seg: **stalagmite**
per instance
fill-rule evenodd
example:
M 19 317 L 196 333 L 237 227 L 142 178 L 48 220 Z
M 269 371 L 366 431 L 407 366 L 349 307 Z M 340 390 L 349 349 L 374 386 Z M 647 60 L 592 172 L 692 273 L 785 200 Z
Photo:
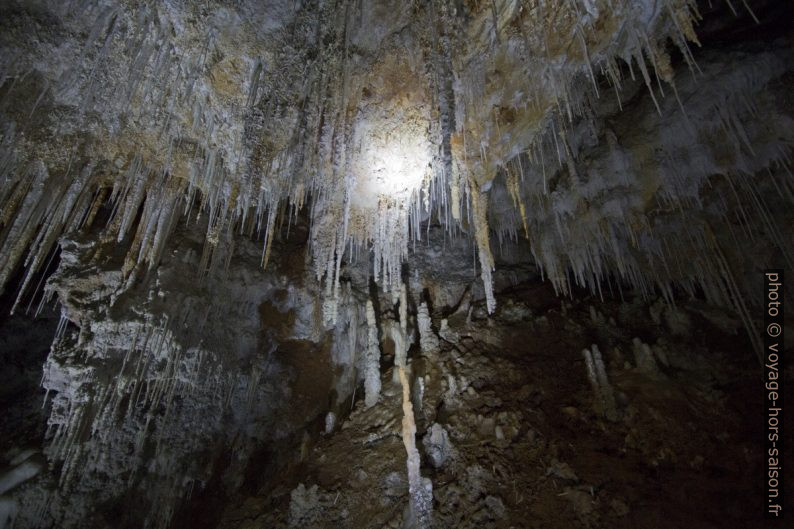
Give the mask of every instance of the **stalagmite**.
M 407 364 L 407 350 L 405 342 L 405 336 L 402 331 L 400 323 L 393 321 L 387 321 L 386 325 L 387 333 L 394 346 L 394 362 L 395 368 L 400 367 L 405 367 Z M 399 384 L 399 377 L 397 369 L 394 369 L 392 377 L 392 382 L 395 384 Z
M 608 380 L 604 363 L 599 349 L 594 343 L 590 349 L 584 349 L 582 353 L 584 358 L 587 371 L 588 378 L 595 394 L 595 410 L 609 420 L 613 421 L 617 419 L 617 413 L 615 399 L 613 390 Z
M 437 337 L 432 328 L 432 322 L 427 304 L 423 301 L 417 310 L 417 323 L 420 340 L 420 346 L 423 354 L 428 355 L 432 355 L 438 352 L 439 342 Z
M 367 407 L 374 406 L 377 402 L 381 388 L 380 369 L 380 350 L 374 308 L 371 300 L 368 300 L 366 305 L 367 335 L 367 349 L 365 357 L 365 403 Z
M 399 323 L 395 322 L 390 322 L 389 333 L 394 344 L 395 364 L 396 367 L 406 367 L 407 363 L 407 355 L 409 347 L 407 329 L 407 298 L 408 300 L 406 284 L 401 282 L 399 292 Z M 399 383 L 399 378 L 395 369 L 393 379 L 394 383 Z
M 794 198 L 792 119 L 784 88 L 791 75 L 791 36 L 774 17 L 783 4 L 738 2 L 709 2 L 708 9 L 693 0 L 526 0 L 384 2 L 379 0 L 122 2 L 118 0 L 71 0 L 62 2 L 11 2 L 3 8 L 0 41 L 0 290 L 16 323 L 33 311 L 52 335 L 41 383 L 45 390 L 47 486 L 17 487 L 20 527 L 102 525 L 95 517 L 119 510 L 129 497 L 141 498 L 128 523 L 163 528 L 186 523 L 172 518 L 191 509 L 190 493 L 208 485 L 232 497 L 251 455 L 275 438 L 288 439 L 307 417 L 289 417 L 284 404 L 325 419 L 328 438 L 344 430 L 348 406 L 363 381 L 365 408 L 377 406 L 381 390 L 381 340 L 395 342 L 393 378 L 403 389 L 403 427 L 411 503 L 409 525 L 428 527 L 433 499 L 429 481 L 420 477 L 415 425 L 431 428 L 427 443 L 435 447 L 461 432 L 427 401 L 444 392 L 447 405 L 463 409 L 482 386 L 443 371 L 465 366 L 482 341 L 490 348 L 507 320 L 557 331 L 555 320 L 508 304 L 494 317 L 498 303 L 519 291 L 508 287 L 539 276 L 556 295 L 571 297 L 565 318 L 576 318 L 582 289 L 607 305 L 611 296 L 680 303 L 690 299 L 725 308 L 761 359 L 757 270 L 794 262 L 787 212 Z M 673 378 L 681 355 L 666 341 L 634 341 L 634 360 L 645 384 Z M 601 353 L 595 344 L 583 354 L 598 413 L 613 421 L 619 413 Z M 627 338 L 600 304 L 585 327 L 603 344 Z M 498 431 L 497 449 L 511 444 L 512 420 L 485 418 L 489 444 Z M 310 520 L 331 502 L 312 486 L 294 495 L 296 508 L 311 502 Z M 682 317 L 655 325 L 675 341 L 688 339 L 690 324 Z M 528 503 L 488 495 L 488 517 Z M 206 454 L 229 454 L 228 468 L 219 471 Z M 595 490 L 583 505 L 595 512 L 605 504 Z M 759 24 L 763 38 L 746 37 L 749 18 Z M 413 365 L 407 357 L 417 331 L 420 344 Z M 308 461 L 312 439 L 306 437 L 300 451 Z M 443 499 L 455 488 L 436 486 Z M 377 408 L 351 416 L 379 416 Z M 366 316 L 366 337 L 357 324 Z
M 406 450 L 409 497 L 409 508 L 404 527 L 411 529 L 429 529 L 432 525 L 432 511 L 433 503 L 432 482 L 427 478 L 422 478 L 420 470 L 420 456 L 416 446 L 416 427 L 410 395 L 410 387 L 405 368 L 400 366 L 398 370 L 400 382 L 402 386 L 402 407 L 403 411 L 402 428 L 402 439 Z
M 651 376 L 656 376 L 660 375 L 659 369 L 650 347 L 639 339 L 635 337 L 632 341 L 637 370 Z

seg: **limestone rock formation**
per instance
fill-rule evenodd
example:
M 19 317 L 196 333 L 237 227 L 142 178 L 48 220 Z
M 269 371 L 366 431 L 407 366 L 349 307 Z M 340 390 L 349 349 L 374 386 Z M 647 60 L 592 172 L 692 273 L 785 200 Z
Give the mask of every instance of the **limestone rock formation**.
M 644 503 L 654 487 L 614 488 L 640 468 L 654 480 L 669 468 L 683 482 L 689 470 L 736 476 L 736 469 L 713 456 L 758 465 L 742 433 L 747 409 L 727 395 L 743 392 L 762 351 L 761 270 L 791 269 L 794 135 L 792 5 L 784 0 L 234 0 L 7 0 L 0 2 L 0 383 L 0 524 L 19 528 L 344 527 L 510 527 L 531 519 L 546 527 L 644 526 L 659 508 Z M 691 444 L 681 419 L 724 429 Z M 588 454 L 609 471 L 610 482 L 586 465 Z M 658 484 L 665 502 L 682 502 L 666 482 Z M 584 431 L 577 449 L 560 438 Z M 746 513 L 727 509 L 735 527 Z

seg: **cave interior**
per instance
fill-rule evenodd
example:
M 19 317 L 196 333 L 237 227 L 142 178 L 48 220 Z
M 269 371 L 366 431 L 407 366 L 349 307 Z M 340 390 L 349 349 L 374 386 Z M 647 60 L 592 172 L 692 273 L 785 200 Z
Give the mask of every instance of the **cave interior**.
M 519 528 L 760 528 L 784 521 L 769 518 L 792 508 L 783 477 L 793 442 L 784 445 L 783 387 L 793 378 L 783 359 L 794 346 L 786 283 L 794 255 L 794 2 L 782 0 L 0 0 L 0 529 Z M 779 348 L 770 353 L 766 298 L 772 276 L 780 303 Z M 765 376 L 773 377 L 780 413 L 765 419 Z M 772 420 L 778 446 L 768 454 L 764 437 Z

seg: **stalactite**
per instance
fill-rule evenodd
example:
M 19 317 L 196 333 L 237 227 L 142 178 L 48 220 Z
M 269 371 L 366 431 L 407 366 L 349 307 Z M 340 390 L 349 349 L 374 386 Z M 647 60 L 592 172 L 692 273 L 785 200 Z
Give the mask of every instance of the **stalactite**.
M 768 101 L 790 58 L 781 52 L 698 58 L 700 69 L 689 45 L 700 45 L 693 23 L 700 19 L 694 1 L 600 2 L 420 2 L 412 8 L 395 65 L 392 51 L 352 43 L 354 3 L 296 4 L 292 19 L 267 34 L 240 22 L 240 38 L 230 39 L 206 17 L 185 17 L 180 4 L 84 1 L 40 8 L 64 26 L 58 45 L 20 33 L 19 60 L 0 60 L 2 135 L 0 139 L 0 290 L 20 286 L 14 309 L 19 309 L 57 254 L 57 248 L 90 238 L 94 247 L 79 258 L 62 253 L 61 266 L 108 272 L 119 260 L 119 284 L 107 285 L 110 307 L 139 316 L 135 288 L 157 276 L 178 230 L 206 228 L 201 254 L 190 260 L 202 289 L 233 262 L 233 233 L 261 239 L 261 265 L 267 269 L 286 216 L 287 232 L 305 213 L 309 227 L 309 266 L 323 294 L 323 324 L 344 325 L 343 290 L 356 256 L 372 261 L 371 275 L 382 290 L 399 298 L 399 322 L 382 321 L 383 336 L 394 339 L 396 375 L 407 393 L 408 301 L 402 268 L 413 247 L 438 225 L 444 244 L 463 236 L 473 237 L 489 314 L 495 310 L 493 236 L 508 255 L 522 230 L 540 272 L 559 295 L 572 295 L 578 285 L 602 297 L 602 282 L 675 302 L 674 288 L 703 292 L 708 301 L 734 307 L 758 348 L 748 284 L 739 273 L 745 261 L 730 248 L 770 242 L 791 262 L 788 234 L 778 228 L 772 205 L 791 202 L 789 125 Z M 188 310 L 170 323 L 135 330 L 131 349 L 83 350 L 96 314 L 78 317 L 64 309 L 55 333 L 53 356 L 119 354 L 124 359 L 115 379 L 91 397 L 62 394 L 51 375 L 44 378 L 63 411 L 52 414 L 49 458 L 63 462 L 62 483 L 70 488 L 85 461 L 98 457 L 82 443 L 115 420 L 136 434 L 134 456 L 142 459 L 155 435 L 157 457 L 167 459 L 169 447 L 158 439 L 177 412 L 181 393 L 201 398 L 200 380 L 205 377 L 218 408 L 252 408 L 266 372 L 227 376 L 203 350 L 198 361 L 177 336 L 183 328 L 215 321 L 217 312 Z M 664 119 L 639 118 L 640 137 L 607 132 L 608 154 L 599 151 L 603 121 L 626 121 L 610 109 L 612 95 L 600 92 L 598 72 L 613 85 L 620 109 L 626 71 L 646 86 L 630 94 L 633 111 L 654 108 Z M 376 405 L 381 388 L 378 326 L 372 301 L 366 303 L 365 406 Z M 422 353 L 433 355 L 439 349 L 426 302 L 418 304 L 417 325 Z M 584 355 L 592 384 L 605 394 L 609 386 L 600 352 L 595 346 Z M 424 499 L 412 435 L 406 442 L 413 503 Z M 700 86 L 674 69 L 669 53 L 678 47 Z M 635 353 L 640 371 L 659 372 L 648 346 Z M 174 506 L 165 504 L 150 519 L 164 525 Z M 357 346 L 354 317 L 348 324 L 351 357 Z M 442 321 L 441 335 L 453 342 L 460 337 Z M 377 171 L 366 157 L 369 148 L 383 164 Z M 600 396 L 604 410 L 614 409 L 614 397 Z M 7 284 L 24 265 L 21 285 Z M 162 405 L 163 416 L 142 409 Z
M 190 109 L 189 127 L 192 135 L 199 135 L 194 152 L 204 154 L 202 169 L 192 175 L 188 192 L 192 198 L 198 187 L 206 196 L 205 204 L 212 220 L 206 236 L 212 244 L 222 226 L 232 226 L 238 219 L 247 217 L 248 211 L 233 204 L 255 204 L 249 193 L 262 194 L 257 207 L 267 206 L 263 263 L 267 263 L 275 230 L 276 212 L 283 208 L 278 204 L 287 197 L 300 207 L 307 187 L 315 193 L 315 200 L 326 203 L 321 209 L 330 212 L 328 200 L 336 200 L 342 173 L 335 168 L 350 167 L 349 140 L 352 121 L 344 109 L 350 96 L 345 58 L 334 55 L 332 47 L 322 50 L 327 61 L 322 72 L 310 73 L 310 78 L 319 78 L 338 67 L 344 74 L 337 83 L 345 93 L 332 90 L 330 94 L 324 93 L 322 83 L 308 85 L 331 118 L 325 121 L 326 128 L 318 134 L 315 149 L 322 161 L 317 166 L 323 168 L 309 181 L 291 178 L 291 185 L 273 184 L 268 179 L 283 173 L 292 174 L 288 160 L 300 160 L 304 164 L 307 157 L 275 148 L 289 144 L 286 140 L 277 139 L 268 155 L 270 173 L 263 179 L 254 179 L 252 187 L 233 186 L 231 197 L 220 194 L 224 179 L 233 174 L 240 164 L 230 164 L 233 149 L 210 148 L 206 139 L 215 135 L 217 118 L 206 97 L 196 88 L 204 81 L 200 74 L 218 37 L 209 29 L 202 45 L 195 53 L 181 61 L 175 59 L 180 42 L 151 22 L 161 13 L 157 8 L 143 6 L 128 13 L 120 8 L 97 9 L 83 46 L 82 58 L 93 61 L 92 72 L 102 69 L 113 35 L 118 35 L 131 52 L 128 79 L 123 79 L 118 91 L 125 111 L 138 111 L 141 118 L 149 110 L 139 107 L 137 98 L 152 89 L 163 93 L 151 99 L 166 102 L 165 92 L 157 82 L 185 84 L 184 94 L 168 103 L 166 134 L 169 154 L 162 167 L 170 168 L 173 149 L 183 141 L 177 139 L 183 126 L 177 114 L 181 108 Z M 438 78 L 437 95 L 441 114 L 440 141 L 447 146 L 454 126 L 462 134 L 463 150 L 450 144 L 451 163 L 439 164 L 436 177 L 449 184 L 448 193 L 433 194 L 442 187 L 432 184 L 410 199 L 411 204 L 422 202 L 427 210 L 438 204 L 448 204 L 450 210 L 438 210 L 456 221 L 462 219 L 461 168 L 467 165 L 467 149 L 477 147 L 485 164 L 499 163 L 482 142 L 467 141 L 467 121 L 476 120 L 475 79 L 470 79 L 464 65 L 456 63 L 453 55 L 454 33 L 449 33 L 447 24 L 458 24 L 450 15 L 445 2 L 431 5 L 432 17 L 427 29 L 432 33 L 434 70 Z M 312 251 L 320 276 L 332 271 L 326 280 L 331 282 L 327 321 L 332 324 L 344 249 L 355 238 L 360 241 L 372 240 L 376 257 L 375 276 L 383 279 L 385 290 L 398 283 L 400 264 L 407 254 L 408 241 L 419 235 L 418 226 L 409 232 L 410 215 L 398 213 L 412 209 L 401 202 L 381 202 L 373 229 L 360 234 L 347 229 L 350 216 L 348 199 L 343 213 L 313 224 L 335 222 L 339 231 L 331 243 L 325 235 L 313 238 Z M 584 58 L 577 71 L 587 73 L 598 93 L 593 66 L 601 65 L 619 89 L 619 69 L 615 65 L 613 57 L 629 53 L 634 56 L 653 97 L 641 50 L 637 51 L 640 41 L 660 78 L 670 83 L 672 76 L 667 55 L 648 36 L 654 30 L 677 36 L 679 44 L 687 40 L 698 42 L 690 21 L 697 17 L 690 6 L 664 2 L 658 13 L 667 10 L 667 17 L 650 18 L 637 28 L 632 49 L 591 49 L 590 35 L 585 33 L 594 20 L 611 15 L 590 5 L 583 12 L 576 3 L 557 6 L 554 15 L 547 23 L 553 28 L 566 23 L 566 13 L 574 16 L 573 33 L 581 45 Z M 139 203 L 163 185 L 148 177 L 152 170 L 137 153 L 128 165 L 124 192 L 115 200 L 122 216 L 116 227 L 119 241 L 126 235 Z M 242 80 L 246 86 L 245 101 L 239 106 L 252 116 L 261 113 L 275 117 L 276 105 L 286 103 L 287 95 L 278 91 L 279 82 L 268 79 L 263 61 L 253 59 L 250 76 Z M 150 228 L 136 235 L 137 262 L 146 261 L 153 267 L 159 251 L 174 220 L 171 215 L 151 215 L 152 206 L 146 206 L 150 211 L 144 217 Z M 570 86 L 576 74 L 549 70 L 560 115 L 566 114 L 570 123 L 582 105 L 572 98 Z M 472 198 L 483 279 L 489 293 L 493 264 L 483 219 L 484 200 Z M 563 142 L 560 150 L 557 134 L 567 134 L 563 128 L 552 135 L 561 161 L 564 149 L 572 178 L 578 179 L 568 140 Z M 26 184 L 14 186 L 12 205 L 3 207 L 3 216 L 8 217 L 26 193 Z M 455 83 L 462 83 L 467 93 L 465 106 L 458 105 L 453 109 L 449 95 L 456 95 Z M 502 6 L 493 1 L 488 9 L 494 31 L 502 15 Z M 524 202 L 510 187 L 527 235 L 529 231 Z M 262 108 L 257 106 L 260 92 L 274 89 L 279 102 L 272 100 Z M 35 228 L 29 228 L 10 255 L 23 251 Z M 313 28 L 322 26 L 316 15 L 305 13 L 301 23 Z M 323 29 L 346 49 L 346 33 Z M 117 21 L 126 17 L 137 17 L 142 25 L 127 27 Z M 81 88 L 78 76 L 66 76 L 63 82 L 76 89 Z M 522 25 L 526 53 L 535 53 L 536 43 L 529 41 Z M 275 137 L 293 134 L 308 138 L 304 129 L 291 133 L 288 129 Z M 93 91 L 96 86 L 90 79 L 83 88 Z M 492 113 L 496 129 L 500 128 L 498 113 Z M 549 42 L 544 42 L 542 54 L 550 54 Z M 241 144 L 242 130 L 232 135 Z M 219 212 L 232 211 L 228 221 Z M 113 105 L 116 101 L 106 98 L 102 104 Z M 164 39 L 163 46 L 154 46 L 158 39 Z M 229 205 L 225 207 L 218 202 L 228 199 Z M 497 33 L 497 46 L 504 45 Z M 329 266 L 329 259 L 335 259 L 335 267 Z M 489 308 L 493 308 L 493 300 L 489 294 Z M 202 125 L 206 126 L 206 135 L 202 136 Z M 743 143 L 748 143 L 738 127 Z M 42 89 L 39 100 L 48 92 Z M 621 4 L 616 13 L 627 8 Z M 542 164 L 544 155 L 541 147 L 540 156 Z M 206 258 L 212 254 L 210 244 Z M 544 17 L 539 11 L 533 16 Z
M 475 231 L 475 239 L 477 244 L 483 284 L 485 291 L 488 312 L 491 313 L 495 310 L 496 303 L 493 291 L 493 285 L 492 272 L 494 268 L 494 261 L 490 248 L 488 220 L 487 219 L 487 199 L 479 190 L 474 190 L 471 195 L 472 206 L 474 214 L 473 219 Z

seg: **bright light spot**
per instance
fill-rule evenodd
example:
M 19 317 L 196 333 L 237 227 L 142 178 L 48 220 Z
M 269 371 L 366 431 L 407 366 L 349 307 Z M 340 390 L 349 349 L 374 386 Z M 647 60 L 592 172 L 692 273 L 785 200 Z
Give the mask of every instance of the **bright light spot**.
M 427 172 L 429 160 L 426 145 L 414 138 L 402 137 L 381 147 L 380 155 L 374 161 L 372 172 L 375 181 L 374 185 L 380 192 L 395 198 L 406 197 L 421 186 Z
M 429 172 L 430 156 L 430 145 L 424 130 L 417 131 L 415 127 L 408 126 L 404 123 L 387 123 L 377 127 L 368 124 L 361 126 L 359 139 L 361 148 L 356 159 L 354 170 L 357 182 L 356 195 L 353 202 L 362 207 L 376 207 L 379 199 L 384 196 L 400 203 L 409 200 L 413 192 L 421 187 Z

